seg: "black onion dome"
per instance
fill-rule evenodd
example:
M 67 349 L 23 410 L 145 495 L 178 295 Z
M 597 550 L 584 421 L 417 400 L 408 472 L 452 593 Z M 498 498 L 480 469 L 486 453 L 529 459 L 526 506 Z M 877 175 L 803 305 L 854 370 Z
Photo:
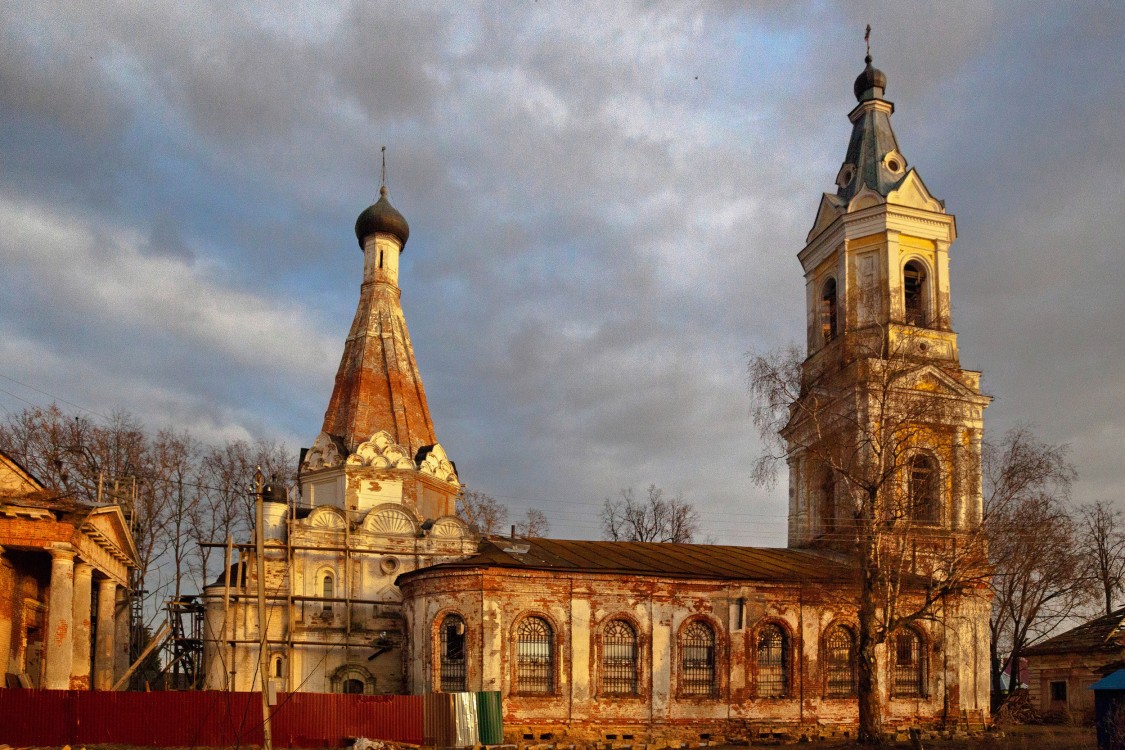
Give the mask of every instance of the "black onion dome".
M 885 74 L 872 66 L 872 57 L 868 54 L 865 59 L 866 67 L 856 79 L 854 85 L 854 93 L 857 100 L 864 101 L 864 94 L 869 90 L 873 88 L 885 89 L 887 80 Z
M 401 213 L 392 206 L 388 198 L 388 192 L 386 186 L 381 186 L 380 191 L 380 197 L 378 201 L 363 211 L 356 220 L 355 231 L 360 247 L 363 247 L 365 238 L 374 233 L 388 233 L 396 237 L 402 246 L 406 244 L 409 234 L 409 225 Z

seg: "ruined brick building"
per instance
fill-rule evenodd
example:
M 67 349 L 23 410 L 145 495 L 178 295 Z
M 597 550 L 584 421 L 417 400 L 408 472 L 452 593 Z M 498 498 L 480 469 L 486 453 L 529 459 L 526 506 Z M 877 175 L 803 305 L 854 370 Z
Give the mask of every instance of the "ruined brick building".
M 130 530 L 119 506 L 80 503 L 65 494 L 48 492 L 40 482 L 10 457 L 0 452 L 0 667 L 1 687 L 68 689 L 109 689 L 129 666 L 129 607 L 126 597 L 129 569 L 136 566 L 137 555 Z
M 301 501 L 271 504 L 266 522 L 271 677 L 282 689 L 365 692 L 499 690 L 509 733 L 603 738 L 608 734 L 729 733 L 746 724 L 846 726 L 856 723 L 856 568 L 839 528 L 838 492 L 791 441 L 789 545 L 783 549 L 526 539 L 482 539 L 452 515 L 460 478 L 436 438 L 399 302 L 398 260 L 409 236 L 405 219 L 389 205 L 384 187 L 380 200 L 361 214 L 355 228 L 365 258 L 360 300 L 321 432 L 301 461 Z M 980 524 L 980 439 L 985 398 L 976 387 L 980 374 L 960 369 L 955 335 L 950 326 L 949 249 L 956 236 L 954 219 L 930 193 L 899 149 L 889 120 L 894 106 L 884 98 L 885 78 L 868 63 L 855 85 L 852 135 L 834 193 L 825 195 L 800 258 L 806 274 L 809 368 L 847 354 L 849 343 L 875 329 L 913 343 L 913 395 L 955 405 L 933 429 L 953 439 L 951 449 L 916 448 L 910 469 L 915 519 L 928 536 L 952 539 Z M 891 723 L 937 722 L 989 707 L 988 601 L 968 591 L 934 618 L 913 624 L 880 648 L 884 711 Z M 258 627 L 250 600 L 258 585 L 253 564 L 238 564 L 208 588 L 208 687 L 253 688 Z

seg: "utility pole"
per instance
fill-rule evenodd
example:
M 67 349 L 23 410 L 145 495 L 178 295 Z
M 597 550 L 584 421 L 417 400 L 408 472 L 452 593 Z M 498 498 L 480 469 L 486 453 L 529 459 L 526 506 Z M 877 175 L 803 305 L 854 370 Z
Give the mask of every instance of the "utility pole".
M 257 563 L 257 599 L 259 642 L 258 674 L 260 679 L 263 722 L 263 750 L 272 750 L 272 733 L 267 680 L 268 675 L 267 626 L 265 599 L 264 525 L 263 495 L 264 489 L 264 477 L 259 465 L 254 475 L 255 517 L 255 540 Z

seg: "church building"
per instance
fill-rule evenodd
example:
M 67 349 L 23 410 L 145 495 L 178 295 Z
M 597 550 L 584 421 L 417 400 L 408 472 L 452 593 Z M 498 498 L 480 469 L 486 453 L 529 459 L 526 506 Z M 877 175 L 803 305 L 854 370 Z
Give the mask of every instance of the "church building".
M 299 501 L 266 502 L 265 580 L 259 581 L 251 551 L 207 589 L 206 685 L 213 689 L 255 689 L 259 625 L 254 604 L 259 585 L 266 587 L 270 678 L 282 690 L 394 693 L 500 691 L 507 739 L 521 741 L 566 737 L 586 741 L 737 736 L 752 727 L 846 729 L 857 724 L 857 609 L 859 578 L 845 481 L 817 440 L 838 442 L 841 433 L 819 434 L 808 419 L 795 418 L 784 430 L 790 471 L 789 544 L 784 548 L 481 537 L 453 514 L 462 480 L 437 440 L 399 300 L 398 261 L 409 236 L 407 221 L 390 205 L 384 185 L 379 201 L 359 215 L 355 230 L 364 258 L 360 299 L 321 431 L 301 460 Z M 808 332 L 804 399 L 827 371 L 853 395 L 867 393 L 898 352 L 909 369 L 897 386 L 911 403 L 941 403 L 940 419 L 927 417 L 900 473 L 908 501 L 903 517 L 919 560 L 976 532 L 981 519 L 980 446 L 983 407 L 978 373 L 962 370 L 950 318 L 949 260 L 956 224 L 901 153 L 891 126 L 885 75 L 870 65 L 856 79 L 851 138 L 834 193 L 825 194 L 799 259 L 805 272 Z M 878 646 L 881 707 L 889 725 L 930 725 L 988 716 L 988 594 L 967 587 Z M 923 598 L 924 564 L 902 590 L 904 601 Z

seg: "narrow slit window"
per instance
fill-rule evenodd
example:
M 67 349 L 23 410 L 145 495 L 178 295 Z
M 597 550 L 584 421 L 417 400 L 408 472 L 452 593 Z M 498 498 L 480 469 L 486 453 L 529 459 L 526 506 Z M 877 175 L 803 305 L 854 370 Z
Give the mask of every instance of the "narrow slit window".
M 821 328 L 822 340 L 827 343 L 834 339 L 838 333 L 838 311 L 837 284 L 835 279 L 831 278 L 825 284 L 822 290 L 820 305 L 821 316 Z
M 322 584 L 322 596 L 324 600 L 322 603 L 322 611 L 327 612 L 332 612 L 332 600 L 335 596 L 334 589 L 334 579 L 331 573 L 325 573 Z

